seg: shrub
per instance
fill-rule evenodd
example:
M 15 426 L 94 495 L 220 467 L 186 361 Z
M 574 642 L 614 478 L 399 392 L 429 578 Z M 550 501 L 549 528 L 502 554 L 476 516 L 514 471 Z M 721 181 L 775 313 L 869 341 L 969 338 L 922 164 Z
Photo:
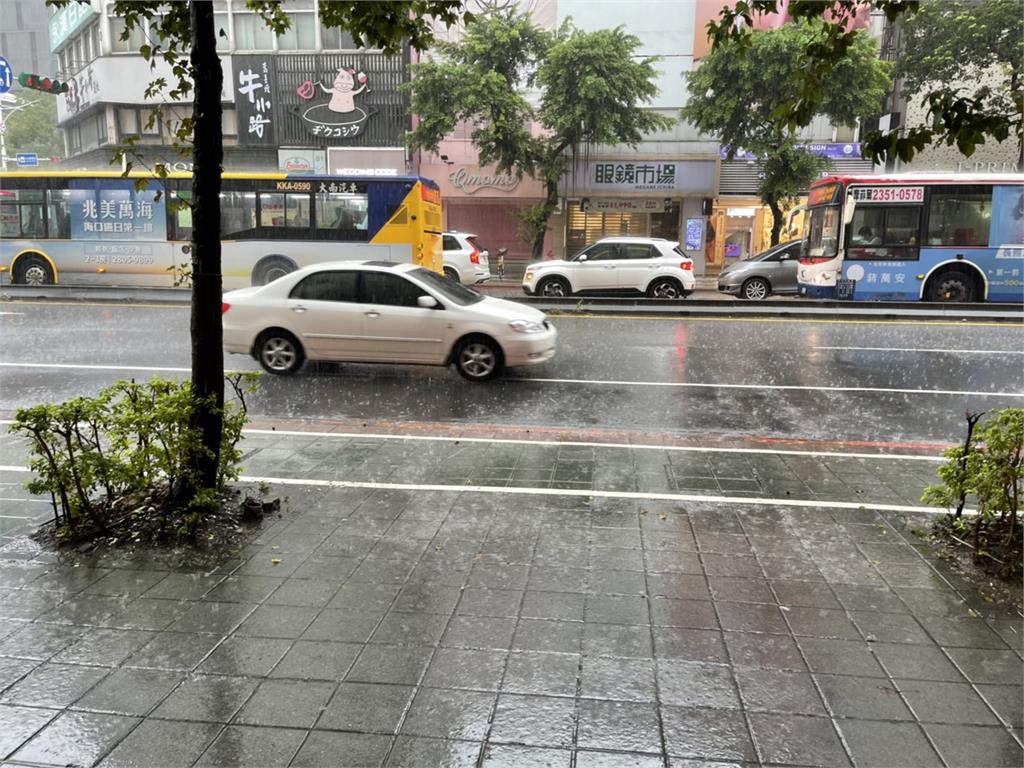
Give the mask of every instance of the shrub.
M 247 417 L 246 394 L 254 390 L 258 373 L 234 373 L 226 377 L 235 400 L 226 402 L 223 411 L 224 424 L 217 489 L 213 494 L 199 495 L 183 508 L 176 507 L 177 491 L 193 479 L 194 468 L 186 462 L 202 444 L 200 433 L 190 423 L 195 403 L 190 382 L 169 381 L 155 378 L 149 382 L 121 381 L 101 391 L 97 397 L 78 397 L 59 404 L 45 404 L 19 409 L 10 431 L 27 436 L 30 442 L 30 468 L 36 477 L 25 484 L 30 493 L 50 494 L 58 536 L 74 538 L 92 532 L 106 532 L 137 513 L 153 516 L 160 537 L 172 530 L 193 537 L 207 510 L 215 508 L 226 483 L 238 478 L 240 453 L 236 447 Z

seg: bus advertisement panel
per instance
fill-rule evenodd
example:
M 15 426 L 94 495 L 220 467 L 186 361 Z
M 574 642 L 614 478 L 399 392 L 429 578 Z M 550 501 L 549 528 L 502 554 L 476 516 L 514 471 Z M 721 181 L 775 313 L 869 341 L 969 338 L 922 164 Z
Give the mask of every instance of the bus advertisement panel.
M 16 284 L 172 286 L 188 265 L 192 232 L 191 179 L 187 174 L 172 174 L 165 179 L 147 178 L 146 189 L 136 190 L 137 173 L 126 179 L 115 173 L 44 174 L 19 172 L 0 174 L 0 280 Z M 263 284 L 307 264 L 335 260 L 373 260 L 416 263 L 442 273 L 442 219 L 439 187 L 431 180 L 415 177 L 362 177 L 223 174 L 221 201 L 222 270 L 225 289 Z
M 980 175 L 941 177 L 923 176 L 831 177 L 816 182 L 811 189 L 798 277 L 800 295 L 816 297 L 851 297 L 856 300 L 971 302 L 977 301 L 1024 302 L 1024 176 Z

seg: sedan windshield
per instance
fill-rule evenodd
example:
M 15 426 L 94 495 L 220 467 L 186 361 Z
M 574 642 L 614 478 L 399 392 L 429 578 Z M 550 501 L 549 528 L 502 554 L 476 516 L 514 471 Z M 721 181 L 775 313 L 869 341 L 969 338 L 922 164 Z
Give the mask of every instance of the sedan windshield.
M 475 291 L 427 269 L 419 268 L 407 273 L 458 305 L 465 306 L 477 303 L 483 300 L 483 295 Z

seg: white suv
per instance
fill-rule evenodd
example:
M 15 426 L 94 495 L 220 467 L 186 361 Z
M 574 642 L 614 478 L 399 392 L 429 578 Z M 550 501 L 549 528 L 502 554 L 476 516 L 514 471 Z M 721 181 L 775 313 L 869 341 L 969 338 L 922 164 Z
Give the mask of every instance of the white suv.
M 678 242 L 657 238 L 625 237 L 607 237 L 586 248 L 570 260 L 552 260 L 530 264 L 526 269 L 522 286 L 526 294 L 553 297 L 567 296 L 576 293 L 603 292 L 640 292 L 652 298 L 674 299 L 684 297 L 694 290 L 693 260 L 682 252 Z
M 489 268 L 489 252 L 478 243 L 474 234 L 455 232 L 444 232 L 443 237 L 444 274 L 452 280 L 467 285 L 473 285 L 491 279 Z

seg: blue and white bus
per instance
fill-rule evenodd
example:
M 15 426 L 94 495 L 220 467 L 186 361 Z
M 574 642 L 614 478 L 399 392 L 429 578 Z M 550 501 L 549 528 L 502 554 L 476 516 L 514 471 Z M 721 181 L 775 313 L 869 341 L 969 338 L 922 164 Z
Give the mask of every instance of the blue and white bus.
M 800 296 L 865 300 L 961 302 L 1024 302 L 1024 174 L 978 175 L 944 175 L 830 176 L 816 181 L 809 190 L 798 276 Z
M 188 265 L 192 230 L 190 174 L 172 174 L 164 180 L 136 172 L 125 178 L 118 172 L 0 172 L 0 282 L 18 285 L 172 286 L 182 265 Z M 293 270 L 317 262 L 349 259 L 412 262 L 441 273 L 443 269 L 441 196 L 436 182 L 418 177 L 359 177 L 224 173 L 222 178 L 221 209 L 222 269 L 224 289 L 261 285 Z M 146 190 L 135 189 L 138 178 L 147 178 Z

